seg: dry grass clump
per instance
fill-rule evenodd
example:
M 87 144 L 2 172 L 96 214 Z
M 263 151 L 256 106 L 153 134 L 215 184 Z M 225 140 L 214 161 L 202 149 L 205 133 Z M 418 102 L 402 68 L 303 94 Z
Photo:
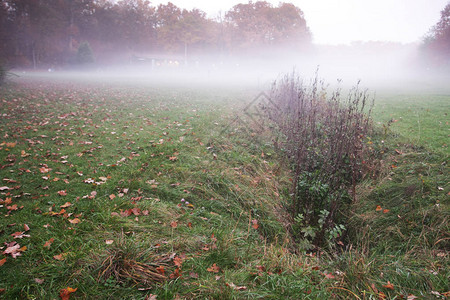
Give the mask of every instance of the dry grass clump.
M 130 282 L 135 285 L 140 286 L 153 286 L 157 284 L 162 283 L 168 279 L 166 275 L 173 266 L 173 260 L 176 254 L 175 253 L 165 254 L 158 254 L 140 250 L 136 244 L 126 241 L 122 237 L 117 245 L 107 250 L 107 255 L 101 261 L 98 273 L 98 281 L 113 281 L 117 284 L 123 285 Z

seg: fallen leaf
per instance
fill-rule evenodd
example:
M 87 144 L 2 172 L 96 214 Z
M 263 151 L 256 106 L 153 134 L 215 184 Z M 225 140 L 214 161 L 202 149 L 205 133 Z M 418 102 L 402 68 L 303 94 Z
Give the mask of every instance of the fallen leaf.
M 389 289 L 394 290 L 394 285 L 388 281 L 386 285 L 383 285 L 383 287 Z
M 198 273 L 192 272 L 191 273 L 190 271 L 189 276 L 194 279 L 198 279 L 199 277 Z
M 220 269 L 216 264 L 215 262 L 210 268 L 207 268 L 208 273 L 209 272 L 217 273 L 221 270 Z
M 0 266 L 3 266 L 5 263 L 7 259 L 6 258 L 6 257 L 0 260 Z
M 61 254 L 53 256 L 53 258 L 60 261 L 64 260 L 67 255 L 67 253 L 61 253 Z
M 388 209 L 385 209 L 384 208 L 383 213 L 387 213 L 391 210 Z
M 240 291 L 245 290 L 248 288 L 245 286 L 236 286 L 235 284 L 231 283 L 226 283 L 226 285 L 234 289 L 235 290 Z
M 77 289 L 78 288 L 73 289 L 75 288 L 68 287 L 65 289 L 60 290 L 60 294 L 59 295 L 62 300 L 69 300 L 70 298 L 70 294 L 74 293 Z
M 70 202 L 66 202 L 66 203 L 60 206 L 60 208 L 66 208 L 71 206 L 72 204 Z
M 110 194 L 112 195 L 109 195 L 110 200 L 112 200 L 116 197 L 115 194 Z
M 108 245 L 109 245 L 113 244 L 114 240 L 107 240 L 104 242 Z
M 39 169 L 41 173 L 47 173 L 52 170 L 50 168 L 42 167 Z
M 50 238 L 50 240 L 46 241 L 43 247 L 45 247 L 50 248 L 51 244 L 54 242 L 54 238 Z
M 177 228 L 178 224 L 176 221 L 172 221 L 170 225 L 172 228 Z
M 15 242 L 13 242 L 8 244 L 6 250 L 2 252 L 4 253 L 2 254 L 9 254 L 15 259 L 16 257 L 21 255 L 21 251 L 22 252 L 26 250 L 26 246 L 24 249 L 20 247 L 20 245 Z
M 44 279 L 34 278 L 34 281 L 39 284 L 42 284 L 44 281 Z
M 25 232 L 30 230 L 29 226 L 26 224 L 24 224 L 24 228 Z
M 69 219 L 68 221 L 72 224 L 77 224 L 81 222 L 82 221 L 78 218 L 75 218 L 71 220 Z
M 181 271 L 179 268 L 176 268 L 173 273 L 169 275 L 170 280 L 171 279 L 174 279 L 182 276 Z
M 181 267 L 182 263 L 182 259 L 180 257 L 176 256 L 173 260 L 175 266 L 180 267 Z
M 139 216 L 141 214 L 141 210 L 139 208 L 135 207 L 132 209 L 131 208 L 131 212 L 136 216 Z
M 156 269 L 159 274 L 164 275 L 165 275 L 165 270 L 164 266 L 158 266 Z
M 257 229 L 258 229 L 259 225 L 258 226 L 258 221 L 255 219 L 251 221 L 252 223 L 252 228 Z
M 382 207 L 379 205 L 377 205 L 376 210 L 377 211 L 382 211 Z
M 9 189 L 9 187 L 5 186 L 1 187 L 0 186 L 0 191 L 10 190 Z
M 144 300 L 157 300 L 157 296 L 158 295 L 150 294 L 146 296 Z
M 329 273 L 324 273 L 324 276 L 328 279 L 334 279 L 335 277 L 333 274 Z
M 16 238 L 20 238 L 21 239 L 25 237 L 30 237 L 30 235 L 24 234 L 26 232 L 16 232 L 10 235 L 12 236 L 12 237 L 16 239 Z
M 67 194 L 66 190 L 61 190 L 57 192 L 60 196 L 66 196 Z

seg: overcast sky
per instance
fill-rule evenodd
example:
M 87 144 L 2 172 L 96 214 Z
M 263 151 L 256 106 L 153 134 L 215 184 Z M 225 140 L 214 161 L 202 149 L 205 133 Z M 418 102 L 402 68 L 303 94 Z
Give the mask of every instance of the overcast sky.
M 320 44 L 345 44 L 354 41 L 394 41 L 406 43 L 419 41 L 440 18 L 440 12 L 450 0 L 294 0 L 285 2 L 291 2 L 303 10 L 307 23 L 313 34 L 314 42 Z M 198 8 L 206 12 L 211 17 L 216 17 L 219 11 L 226 12 L 234 5 L 240 3 L 248 3 L 248 0 L 222 0 L 218 1 L 210 0 L 199 0 L 195 1 L 183 0 L 172 0 L 171 2 L 181 8 L 191 9 Z M 165 4 L 169 1 L 151 1 L 152 5 Z M 276 6 L 281 1 L 277 0 L 265 0 Z

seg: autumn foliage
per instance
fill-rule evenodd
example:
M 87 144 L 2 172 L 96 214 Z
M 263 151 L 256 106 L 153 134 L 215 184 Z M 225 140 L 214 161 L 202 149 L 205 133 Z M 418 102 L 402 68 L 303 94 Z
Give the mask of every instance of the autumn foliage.
M 0 57 L 9 61 L 12 66 L 45 67 L 56 67 L 69 64 L 91 62 L 95 59 L 99 64 L 103 63 L 118 62 L 125 63 L 139 56 L 165 56 L 193 59 L 199 56 L 212 53 L 221 59 L 243 53 L 257 55 L 275 50 L 281 46 L 295 52 L 307 48 L 312 40 L 302 11 L 292 4 L 282 3 L 275 7 L 264 1 L 251 2 L 247 4 L 238 4 L 229 11 L 216 17 L 210 16 L 198 9 L 187 10 L 170 3 L 153 6 L 145 0 L 107 1 L 80 0 L 70 1 L 35 1 L 1 0 L 0 5 Z M 88 46 L 92 47 L 92 55 Z

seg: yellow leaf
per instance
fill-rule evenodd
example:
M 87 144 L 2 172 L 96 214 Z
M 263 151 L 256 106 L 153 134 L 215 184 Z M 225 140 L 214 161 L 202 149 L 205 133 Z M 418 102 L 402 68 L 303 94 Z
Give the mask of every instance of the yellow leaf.
M 75 288 L 68 287 L 65 289 L 60 290 L 60 298 L 63 300 L 69 300 L 70 298 L 70 294 L 75 292 L 77 289 L 78 288 L 73 289 Z

